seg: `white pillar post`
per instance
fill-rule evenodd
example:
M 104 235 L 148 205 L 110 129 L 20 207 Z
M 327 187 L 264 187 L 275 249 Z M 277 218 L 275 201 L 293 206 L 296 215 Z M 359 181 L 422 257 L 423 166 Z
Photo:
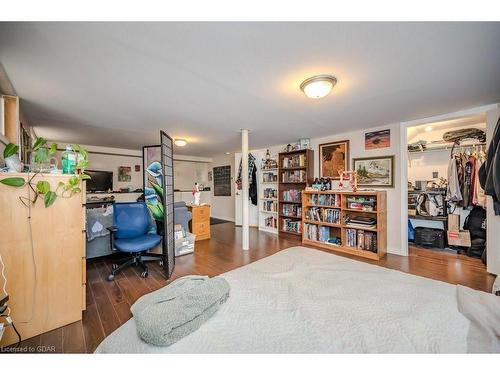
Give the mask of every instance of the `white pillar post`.
M 242 155 L 242 250 L 249 250 L 249 177 L 248 154 L 248 129 L 241 129 L 241 137 L 242 147 L 241 151 Z

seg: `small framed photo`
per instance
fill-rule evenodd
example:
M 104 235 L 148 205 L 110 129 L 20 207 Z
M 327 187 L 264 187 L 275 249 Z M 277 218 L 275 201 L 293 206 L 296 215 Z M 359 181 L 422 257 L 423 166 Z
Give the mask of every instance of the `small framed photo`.
M 310 147 L 310 139 L 308 138 L 301 138 L 299 141 L 301 151 L 302 150 L 309 149 Z
M 394 155 L 389 156 L 357 158 L 353 158 L 353 168 L 357 173 L 357 177 L 358 187 L 394 187 Z

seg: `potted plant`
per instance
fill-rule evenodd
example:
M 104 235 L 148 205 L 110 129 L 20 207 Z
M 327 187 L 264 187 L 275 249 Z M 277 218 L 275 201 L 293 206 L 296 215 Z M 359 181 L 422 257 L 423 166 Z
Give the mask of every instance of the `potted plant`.
M 9 172 L 21 172 L 23 167 L 18 154 L 19 150 L 19 146 L 12 143 L 9 143 L 5 148 L 3 154 L 4 159 L 5 163 L 8 168 Z

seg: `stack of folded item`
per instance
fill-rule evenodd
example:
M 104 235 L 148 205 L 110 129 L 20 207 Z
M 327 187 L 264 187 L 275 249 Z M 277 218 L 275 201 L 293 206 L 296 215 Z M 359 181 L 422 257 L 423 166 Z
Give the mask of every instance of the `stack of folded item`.
M 207 278 L 209 276 L 187 276 L 176 280 L 167 286 L 138 299 L 131 309 L 136 324 L 138 336 L 147 343 L 158 346 L 168 346 L 195 331 L 212 316 L 216 313 L 220 306 L 229 298 L 230 284 L 222 277 Z
M 372 217 L 356 216 L 352 217 L 346 217 L 346 224 L 350 224 L 354 226 L 361 227 L 369 229 L 374 229 L 376 226 L 376 219 Z

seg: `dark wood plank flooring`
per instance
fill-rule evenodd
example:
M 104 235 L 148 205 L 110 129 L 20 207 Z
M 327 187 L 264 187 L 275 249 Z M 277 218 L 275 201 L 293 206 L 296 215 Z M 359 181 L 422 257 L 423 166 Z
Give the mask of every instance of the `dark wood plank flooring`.
M 154 262 L 149 263 L 149 277 L 145 279 L 141 278 L 138 269 L 130 268 L 117 275 L 114 282 L 107 281 L 113 259 L 106 258 L 90 261 L 87 265 L 87 308 L 83 313 L 83 320 L 21 342 L 21 348 L 40 348 L 43 352 L 66 353 L 92 353 L 102 340 L 130 318 L 130 306 L 141 296 L 167 284 L 160 266 Z M 251 228 L 250 243 L 250 251 L 241 251 L 241 228 L 235 227 L 233 223 L 225 223 L 212 226 L 212 239 L 196 242 L 196 253 L 176 258 L 176 265 L 172 279 L 189 274 L 200 274 L 215 276 L 273 254 L 278 251 L 293 246 L 300 245 L 300 238 L 292 236 L 276 236 Z M 410 247 L 410 256 L 404 257 L 390 254 L 381 261 L 363 260 L 355 257 L 351 258 L 417 275 L 455 284 L 459 283 L 476 289 L 489 291 L 494 280 L 493 276 L 488 274 L 480 260 L 470 258 L 452 253 L 435 251 Z

